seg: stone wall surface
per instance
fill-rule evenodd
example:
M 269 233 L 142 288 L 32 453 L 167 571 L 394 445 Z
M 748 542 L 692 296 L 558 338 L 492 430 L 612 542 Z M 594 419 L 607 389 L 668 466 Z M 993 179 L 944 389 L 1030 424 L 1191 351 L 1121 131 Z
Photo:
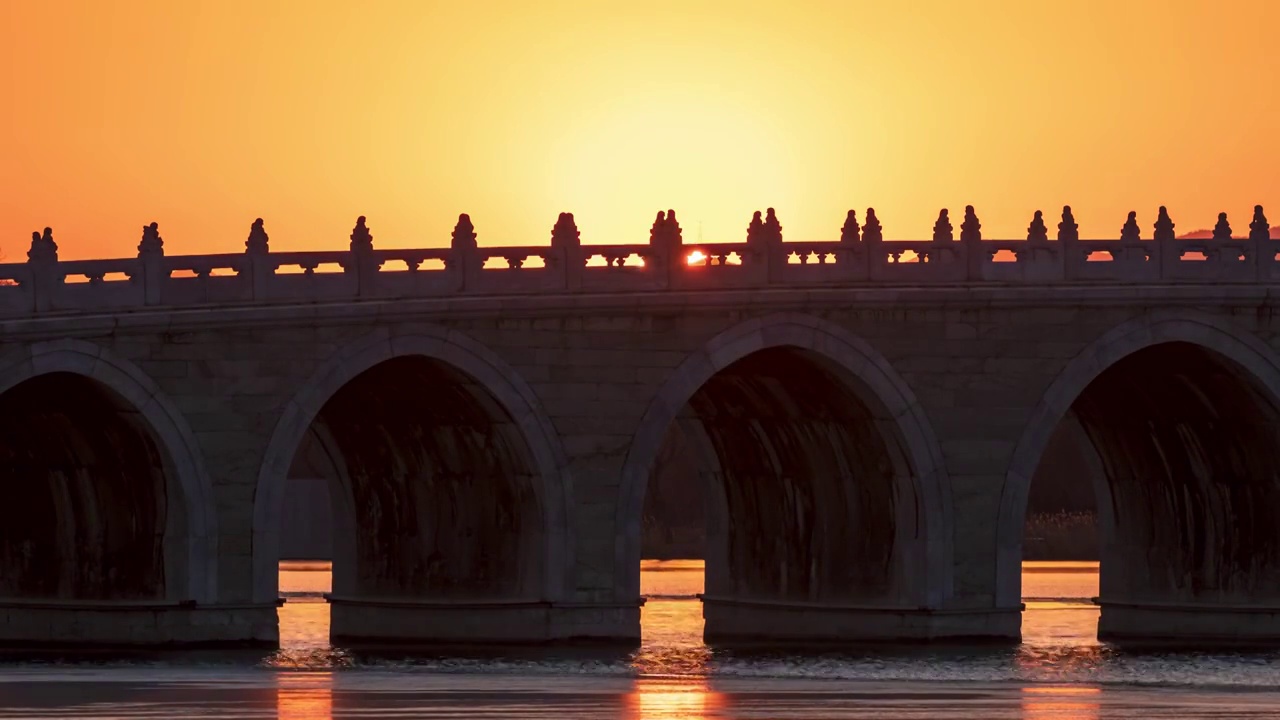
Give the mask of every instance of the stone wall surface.
M 903 467 L 894 467 L 897 532 L 891 557 L 895 591 L 828 621 L 795 606 L 764 598 L 716 606 L 725 633 L 781 616 L 799 637 L 821 636 L 824 628 L 849 639 L 885 625 L 870 605 L 881 603 L 899 637 L 1017 635 L 1017 574 L 1027 486 L 1055 424 L 1093 378 L 1130 353 L 1157 343 L 1194 343 L 1216 354 L 1267 404 L 1280 399 L 1280 336 L 1271 325 L 1276 288 L 1258 282 L 1231 286 L 1192 283 L 1014 286 L 988 284 L 779 287 L 516 295 L 141 307 L 123 311 L 44 312 L 0 319 L 0 392 L 47 370 L 40 360 L 61 347 L 87 359 L 59 366 L 99 380 L 131 401 L 147 416 L 168 417 L 157 431 L 188 504 L 184 562 L 198 563 L 182 599 L 259 614 L 274 601 L 281 489 L 299 443 L 326 402 L 357 375 L 396 356 L 423 356 L 468 376 L 503 413 L 491 415 L 522 440 L 540 530 L 522 542 L 537 542 L 538 577 L 509 606 L 477 607 L 462 628 L 538 617 L 510 635 L 521 640 L 575 636 L 636 637 L 638 633 L 638 552 L 644 485 L 666 429 L 707 380 L 735 362 L 767 348 L 791 348 L 854 383 Z M 365 621 L 376 635 L 414 622 L 394 623 L 351 596 L 343 611 L 348 624 Z M 729 483 L 736 475 L 717 444 L 706 472 Z M 1167 600 L 1194 604 L 1207 598 L 1189 585 Z M 451 624 L 437 607 L 418 626 Z M 1275 445 L 1250 449 L 1262 456 L 1275 453 Z M 243 638 L 264 640 L 258 627 Z M 862 471 L 839 465 L 852 478 Z

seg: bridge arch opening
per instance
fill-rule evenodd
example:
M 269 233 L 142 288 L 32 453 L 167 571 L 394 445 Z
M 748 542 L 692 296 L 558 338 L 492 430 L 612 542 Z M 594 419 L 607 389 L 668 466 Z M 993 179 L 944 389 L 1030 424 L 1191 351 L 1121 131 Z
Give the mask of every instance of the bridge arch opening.
M 938 603 L 949 593 L 949 557 L 936 551 L 943 499 L 935 490 L 939 479 L 928 433 L 906 388 L 868 346 L 812 318 L 783 317 L 759 321 L 715 339 L 706 356 L 695 356 L 678 369 L 646 415 L 624 469 L 624 483 L 642 497 L 621 503 L 623 534 L 623 558 L 633 559 L 623 578 L 637 578 L 645 536 L 653 537 L 654 492 L 672 493 L 670 456 L 680 453 L 685 476 L 698 485 L 705 526 L 704 636 L 712 640 L 771 636 L 775 628 L 750 627 L 756 608 L 791 609 L 807 606 L 848 609 L 893 606 L 920 607 Z M 822 635 L 824 629 L 777 628 L 777 637 Z M 693 496 L 686 486 L 675 504 L 690 514 Z
M 205 599 L 192 591 L 191 579 L 203 569 L 192 565 L 185 497 L 172 459 L 153 427 L 137 406 L 103 382 L 75 372 L 54 370 L 19 381 L 0 393 L 0 598 L 91 602 Z
M 277 563 L 292 544 L 279 536 L 288 488 L 319 483 L 330 504 L 316 519 L 332 523 L 330 538 L 332 569 L 330 637 L 335 640 L 463 641 L 521 637 L 498 618 L 482 627 L 458 623 L 454 605 L 467 606 L 471 619 L 488 610 L 521 614 L 525 633 L 546 625 L 532 618 L 561 597 L 566 580 L 562 460 L 550 444 L 550 424 L 528 401 L 532 394 L 510 370 L 480 348 L 439 336 L 397 338 L 396 348 L 376 333 L 323 365 L 295 400 L 296 412 L 286 412 L 270 444 L 259 484 L 255 522 L 256 593 L 276 593 Z M 293 611 L 286 606 L 280 617 L 287 624 Z
M 536 472 L 528 447 L 509 412 L 477 381 L 443 362 L 422 356 L 389 358 L 354 377 L 325 403 L 309 428 L 298 458 L 325 472 L 334 498 L 334 595 L 447 599 L 534 598 L 541 596 L 543 536 Z
M 1016 451 L 1010 479 L 1019 483 L 1019 466 L 1036 468 L 1024 476 L 1037 483 L 1051 481 L 1080 483 L 1080 493 L 1094 496 L 1097 505 L 1099 638 L 1120 640 L 1186 636 L 1222 638 L 1253 633 L 1253 620 L 1237 612 L 1242 608 L 1275 606 L 1280 599 L 1280 436 L 1280 371 L 1264 345 L 1247 342 L 1220 328 L 1174 321 L 1134 333 L 1117 332 L 1103 341 L 1089 371 L 1082 360 L 1068 367 L 1049 394 L 1064 410 L 1047 414 L 1044 405 Z M 1211 620 L 1218 609 L 1237 614 L 1225 626 L 1196 625 Z M 998 570 L 1000 579 L 1013 580 L 1008 562 Z M 1047 433 L 1050 439 L 1033 443 L 1028 440 Z M 1034 445 L 1039 455 L 1032 460 L 1026 450 Z M 1006 510 L 1014 486 L 1006 486 Z

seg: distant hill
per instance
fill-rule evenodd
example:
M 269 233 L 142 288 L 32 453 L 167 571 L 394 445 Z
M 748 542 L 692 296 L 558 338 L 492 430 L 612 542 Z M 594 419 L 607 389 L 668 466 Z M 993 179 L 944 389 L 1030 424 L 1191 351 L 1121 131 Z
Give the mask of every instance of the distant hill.
M 1211 239 L 1213 235 L 1212 229 L 1200 229 L 1178 236 L 1178 239 Z M 1280 239 L 1280 226 L 1272 226 L 1270 229 L 1270 237 L 1273 239 Z M 1248 235 L 1241 235 L 1237 233 L 1233 233 L 1233 239 L 1244 239 Z

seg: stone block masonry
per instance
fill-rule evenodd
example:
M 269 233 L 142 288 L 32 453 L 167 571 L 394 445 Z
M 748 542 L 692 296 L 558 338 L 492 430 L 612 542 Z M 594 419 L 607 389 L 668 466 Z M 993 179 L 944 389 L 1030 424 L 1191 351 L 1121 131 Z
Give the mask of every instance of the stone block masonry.
M 1063 452 L 1077 452 L 1103 502 L 1102 633 L 1111 638 L 1273 642 L 1280 597 L 1280 340 L 1273 325 L 1276 247 L 1256 229 L 1248 240 L 1078 240 L 1069 230 L 1057 240 L 985 241 L 967 216 L 959 239 L 890 242 L 848 225 L 839 243 L 783 243 L 775 214 L 762 219 L 745 244 L 683 246 L 673 214 L 662 214 L 648 246 L 582 246 L 562 215 L 552 248 L 478 248 L 469 218 L 448 249 L 377 250 L 363 221 L 348 251 L 271 254 L 262 225 L 245 255 L 169 257 L 160 250 L 122 261 L 59 262 L 51 234 L 37 236 L 29 262 L 1 268 L 0 353 L 0 601 L 0 643 L 272 643 L 285 478 L 299 461 L 329 484 L 334 520 L 334 633 L 362 641 L 462 642 L 637 641 L 641 514 L 654 463 L 675 424 L 705 485 L 709 521 L 706 613 L 708 638 L 840 642 L 1018 637 L 1023 514 L 1051 436 L 1069 422 Z M 83 402 L 60 402 L 54 389 L 74 386 Z M 337 262 L 342 273 L 307 272 Z M 380 270 L 395 259 L 410 270 Z

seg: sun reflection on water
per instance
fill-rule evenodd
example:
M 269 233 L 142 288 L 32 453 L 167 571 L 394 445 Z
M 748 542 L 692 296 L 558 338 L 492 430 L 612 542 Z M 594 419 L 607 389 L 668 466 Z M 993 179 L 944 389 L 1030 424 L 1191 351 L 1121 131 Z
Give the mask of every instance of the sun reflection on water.
M 943 671 L 931 672 L 931 664 L 903 664 L 892 655 L 873 656 L 858 652 L 845 657 L 807 656 L 747 659 L 711 649 L 703 641 L 702 607 L 697 597 L 703 590 L 703 564 L 701 560 L 645 561 L 641 565 L 641 592 L 646 598 L 641 617 L 642 644 L 628 658 L 618 660 L 639 676 L 701 676 L 744 671 L 807 676 L 860 676 L 861 671 L 875 671 L 879 676 L 931 678 Z M 1022 580 L 1028 609 L 1023 618 L 1023 644 L 1003 659 L 989 655 L 968 670 L 976 676 L 1001 671 L 1027 681 L 1057 683 L 1089 678 L 1114 663 L 1114 651 L 1096 640 L 1097 607 L 1087 599 L 1097 593 L 1097 563 L 1073 563 L 1056 573 L 1053 565 L 1029 563 Z M 281 565 L 280 588 L 289 601 L 280 611 L 281 650 L 266 663 L 274 668 L 332 670 L 359 663 L 353 655 L 329 645 L 329 609 L 321 594 L 328 591 L 331 576 L 327 565 L 293 563 Z M 959 672 L 959 667 L 946 666 L 947 673 Z
M 331 720 L 333 716 L 333 701 L 332 688 L 334 679 L 332 672 L 309 672 L 305 673 L 280 673 L 277 677 L 276 706 L 278 720 Z
M 1097 720 L 1100 716 L 1101 688 L 1089 686 L 1061 686 L 1039 687 L 1022 687 L 1022 720 Z
M 646 678 L 637 680 L 633 692 L 627 697 L 628 718 L 635 720 L 690 720 L 714 716 L 724 703 L 722 695 L 711 690 L 705 677 L 684 678 Z

